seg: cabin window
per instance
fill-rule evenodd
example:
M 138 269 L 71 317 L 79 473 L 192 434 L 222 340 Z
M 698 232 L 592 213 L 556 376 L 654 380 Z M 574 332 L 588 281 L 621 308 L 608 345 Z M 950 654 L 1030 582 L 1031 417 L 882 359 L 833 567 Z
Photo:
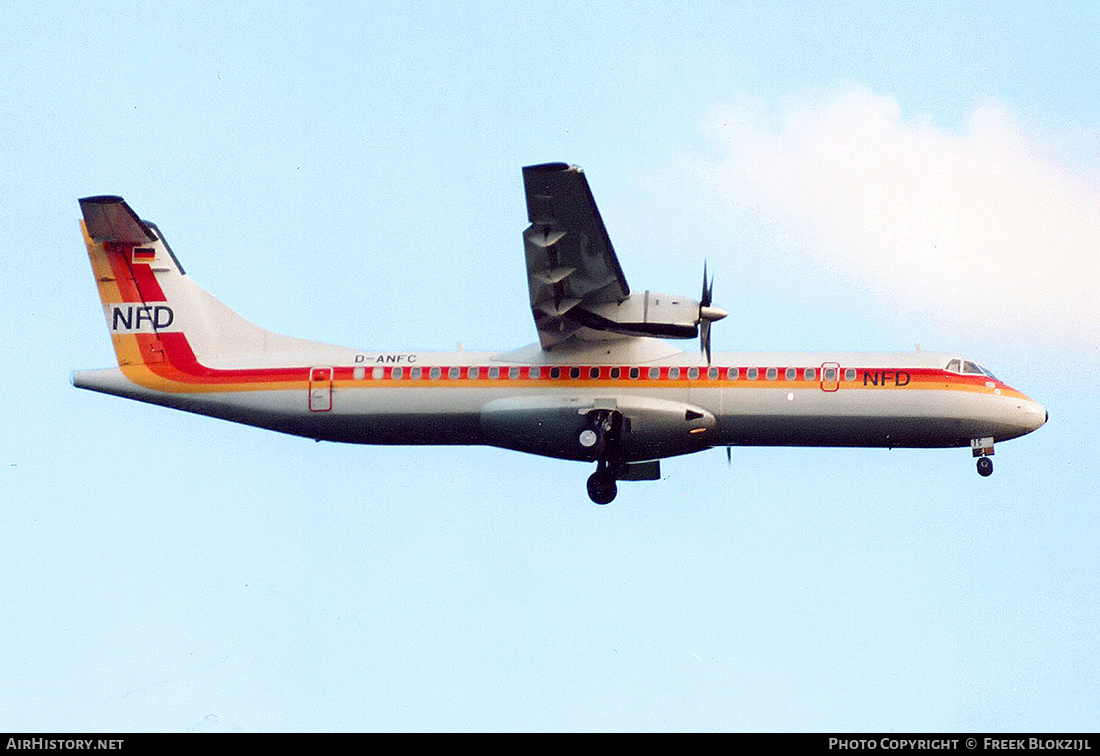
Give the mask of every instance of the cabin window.
M 691 367 L 688 371 L 688 380 L 696 380 L 699 376 L 699 370 L 695 367 Z
M 654 380 L 658 379 L 660 376 L 660 367 L 649 367 L 648 374 L 649 379 Z
M 365 369 L 360 366 L 353 369 L 353 375 L 354 379 L 359 380 L 363 380 L 365 377 Z
M 541 371 L 539 367 L 530 367 L 529 370 L 529 379 L 538 379 L 541 375 Z
M 422 377 L 422 369 L 419 367 L 414 367 L 411 371 L 411 379 L 417 380 Z
M 600 367 L 591 367 L 589 370 L 589 379 L 598 379 L 600 376 Z
M 451 379 L 456 379 L 460 378 L 461 373 L 461 369 L 456 366 L 452 366 L 448 372 L 448 377 Z
M 796 380 L 797 376 L 797 369 L 792 367 L 786 369 L 785 374 L 785 379 L 788 381 L 792 381 Z
M 855 381 L 857 371 L 853 368 L 846 368 L 844 374 L 844 379 L 847 381 Z
M 640 377 L 640 369 L 636 367 L 631 367 L 629 371 L 629 377 L 632 379 L 636 379 Z
M 677 367 L 673 367 L 668 369 L 668 378 L 674 380 L 679 379 L 680 375 L 680 369 Z
M 730 380 L 738 380 L 739 376 L 739 368 L 734 367 L 730 367 L 727 371 L 727 378 Z
M 560 368 L 556 367 L 552 367 L 550 370 L 550 379 L 559 379 L 561 374 Z
M 716 380 L 719 378 L 720 372 L 717 367 L 710 367 L 708 370 L 708 380 Z
M 754 367 L 749 367 L 746 372 L 746 379 L 754 381 L 758 379 L 758 375 L 759 373 L 758 369 Z
M 396 380 L 397 379 L 401 379 L 403 375 L 403 368 L 399 366 L 391 368 L 391 378 Z
M 766 368 L 766 379 L 770 381 L 776 380 L 778 376 L 777 368 L 773 367 Z
M 467 378 L 471 380 L 477 379 L 479 376 L 479 368 L 475 366 L 468 368 L 467 373 Z
M 823 380 L 827 382 L 832 382 L 837 380 L 838 372 L 837 368 L 831 367 L 827 367 L 823 369 Z
M 519 367 L 513 366 L 508 369 L 508 378 L 513 380 L 520 378 L 520 371 Z
M 495 380 L 499 378 L 499 368 L 495 366 L 489 368 L 489 372 L 488 377 Z
M 575 379 L 579 378 L 580 373 L 580 369 L 577 367 L 572 367 L 569 371 L 569 376 L 571 379 Z
M 441 368 L 437 366 L 434 366 L 430 368 L 429 378 L 433 380 L 441 378 Z
M 816 380 L 816 368 L 806 368 L 804 372 L 804 379 L 807 381 L 812 381 Z
M 612 367 L 610 370 L 610 376 L 612 379 L 616 379 L 620 378 L 621 373 L 620 368 L 616 367 Z

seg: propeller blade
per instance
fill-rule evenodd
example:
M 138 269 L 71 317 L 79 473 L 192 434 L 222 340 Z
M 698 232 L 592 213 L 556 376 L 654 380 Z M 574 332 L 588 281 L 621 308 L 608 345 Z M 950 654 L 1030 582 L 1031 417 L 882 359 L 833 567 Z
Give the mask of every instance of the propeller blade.
M 709 320 L 703 319 L 700 324 L 700 346 L 701 352 L 705 354 L 708 367 L 711 363 L 711 346 L 710 329 L 711 323 Z
M 699 318 L 700 347 L 701 353 L 705 354 L 708 366 L 711 364 L 711 349 L 710 328 L 713 321 L 723 319 L 728 313 L 720 308 L 712 306 L 712 299 L 714 280 L 713 274 L 709 278 L 706 259 L 704 265 L 702 291 L 700 303 Z

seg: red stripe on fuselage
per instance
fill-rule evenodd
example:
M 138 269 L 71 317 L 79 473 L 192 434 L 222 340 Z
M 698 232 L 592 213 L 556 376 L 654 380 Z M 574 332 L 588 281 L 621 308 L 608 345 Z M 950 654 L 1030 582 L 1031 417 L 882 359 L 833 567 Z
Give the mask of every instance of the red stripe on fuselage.
M 159 339 L 167 359 L 165 363 L 152 363 L 147 366 L 159 376 L 176 382 L 204 385 L 246 383 L 275 383 L 299 381 L 308 383 L 309 367 L 251 368 L 219 369 L 207 367 L 198 361 L 185 335 L 178 332 L 169 332 L 158 335 L 148 334 L 136 334 L 141 346 L 145 347 Z
M 104 249 L 124 302 L 166 302 L 166 297 L 150 265 L 146 263 L 131 262 L 133 245 L 122 245 L 108 242 L 104 244 Z
M 103 245 L 105 254 L 123 302 L 132 303 L 141 302 L 142 298 L 133 276 L 129 258 L 131 247 L 108 242 Z
M 133 263 L 131 267 L 136 284 L 142 298 L 146 303 L 153 302 L 165 302 L 166 298 L 150 266 L 145 263 Z
M 480 385 L 521 381 L 528 386 L 535 383 L 549 387 L 612 385 L 626 388 L 633 384 L 643 386 L 658 382 L 666 385 L 689 384 L 701 388 L 720 386 L 730 388 L 818 389 L 817 381 L 758 378 L 754 380 L 745 379 L 743 367 L 738 379 L 700 377 L 693 380 L 686 378 L 687 367 L 681 367 L 679 378 L 668 378 L 668 367 L 661 367 L 661 379 L 650 379 L 644 374 L 636 378 L 629 378 L 629 366 L 621 366 L 620 378 L 602 377 L 598 379 L 589 378 L 585 365 L 577 379 L 568 377 L 569 366 L 562 367 L 560 378 L 551 378 L 545 366 L 540 366 L 539 378 L 530 378 L 530 366 L 523 366 L 518 377 L 510 378 L 504 368 L 496 378 L 488 378 L 488 366 L 478 366 L 478 378 L 469 378 L 470 366 L 460 366 L 460 378 L 449 378 L 449 366 L 422 366 L 420 378 L 411 378 L 411 368 L 405 366 L 399 379 L 392 376 L 392 367 L 385 367 L 382 379 L 373 378 L 368 366 L 362 378 L 356 378 L 353 367 L 333 367 L 334 381 L 351 381 L 364 388 L 381 384 L 397 385 L 474 383 Z M 150 371 L 161 378 L 185 385 L 213 387 L 239 385 L 243 388 L 262 389 L 264 384 L 291 383 L 309 384 L 310 367 L 238 368 L 219 369 L 205 366 L 196 357 L 184 333 L 169 332 L 158 334 L 135 334 L 142 354 L 152 354 L 159 339 L 166 361 L 145 363 Z M 959 375 L 932 368 L 906 368 L 910 382 L 899 388 L 930 388 L 959 389 L 988 388 L 987 381 L 1002 390 L 1016 391 L 1007 385 L 984 376 Z M 854 390 L 885 391 L 895 390 L 895 386 L 863 386 L 861 368 L 859 373 L 856 381 L 842 381 L 841 392 Z M 431 378 L 428 372 L 434 367 L 440 367 L 439 378 Z M 609 376 L 608 366 L 601 366 L 601 376 Z

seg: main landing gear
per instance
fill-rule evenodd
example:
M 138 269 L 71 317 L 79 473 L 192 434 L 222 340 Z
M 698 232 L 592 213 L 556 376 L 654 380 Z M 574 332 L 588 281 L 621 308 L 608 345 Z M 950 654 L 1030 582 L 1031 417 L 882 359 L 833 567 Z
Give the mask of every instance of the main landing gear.
M 597 504 L 604 505 L 613 501 L 617 494 L 617 480 L 619 471 L 624 467 L 621 460 L 621 438 L 623 419 L 621 412 L 609 409 L 596 409 L 587 414 L 587 426 L 579 435 L 579 442 L 597 462 L 597 470 L 588 478 L 587 489 L 591 500 Z
M 615 475 L 605 461 L 601 460 L 597 463 L 597 470 L 588 478 L 587 488 L 590 499 L 596 504 L 603 505 L 610 503 L 617 496 L 617 485 Z
M 994 437 L 984 437 L 971 440 L 971 444 L 973 455 L 977 460 L 976 464 L 978 473 L 983 477 L 989 477 L 993 472 L 993 463 L 990 458 L 994 453 Z

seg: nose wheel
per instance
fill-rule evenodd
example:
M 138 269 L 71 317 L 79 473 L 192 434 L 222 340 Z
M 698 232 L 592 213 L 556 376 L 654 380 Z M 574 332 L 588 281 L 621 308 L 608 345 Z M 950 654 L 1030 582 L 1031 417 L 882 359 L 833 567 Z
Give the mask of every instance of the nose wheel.
M 971 440 L 972 455 L 978 459 L 976 463 L 978 473 L 983 477 L 989 477 L 993 472 L 993 464 L 990 458 L 994 453 L 994 437 L 984 437 Z

